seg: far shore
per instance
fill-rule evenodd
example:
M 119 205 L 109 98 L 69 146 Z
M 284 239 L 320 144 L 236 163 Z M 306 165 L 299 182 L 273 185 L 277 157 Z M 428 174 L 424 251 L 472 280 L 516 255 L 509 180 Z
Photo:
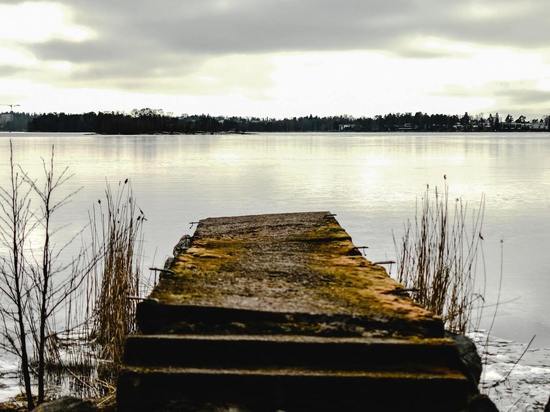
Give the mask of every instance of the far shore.
M 45 130 L 25 131 L 10 131 L 0 129 L 0 133 L 11 135 L 29 133 L 45 133 L 76 134 L 106 136 L 121 135 L 119 136 L 146 135 L 156 136 L 169 135 L 186 135 L 190 136 L 195 135 L 247 135 L 270 134 L 291 134 L 295 135 L 304 134 L 498 134 L 519 133 L 523 134 L 534 133 L 550 133 L 550 130 L 543 129 L 531 130 L 456 130 L 447 131 L 431 130 L 398 130 L 368 131 L 305 131 L 200 131 L 186 132 L 176 131 L 138 132 L 134 133 L 124 132 L 119 133 L 80 131 L 49 131 Z

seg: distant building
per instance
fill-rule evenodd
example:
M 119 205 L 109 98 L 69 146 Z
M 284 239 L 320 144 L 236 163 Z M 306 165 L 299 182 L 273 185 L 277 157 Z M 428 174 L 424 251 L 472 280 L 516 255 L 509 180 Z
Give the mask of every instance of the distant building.
M 0 116 L 0 126 L 4 126 L 8 123 L 12 121 L 14 116 L 13 115 L 12 113 L 1 113 Z
M 339 131 L 343 131 L 348 130 L 353 128 L 353 124 L 340 124 L 339 127 Z
M 516 121 L 512 123 L 512 128 L 518 130 L 522 130 L 529 129 L 531 128 L 531 124 L 528 122 L 526 120 L 525 116 L 520 116 Z
M 403 126 L 399 127 L 398 130 L 401 131 L 411 131 L 413 130 L 413 126 L 412 123 L 404 123 Z
M 542 130 L 547 129 L 547 125 L 544 119 L 533 119 L 530 124 L 529 127 L 531 130 Z

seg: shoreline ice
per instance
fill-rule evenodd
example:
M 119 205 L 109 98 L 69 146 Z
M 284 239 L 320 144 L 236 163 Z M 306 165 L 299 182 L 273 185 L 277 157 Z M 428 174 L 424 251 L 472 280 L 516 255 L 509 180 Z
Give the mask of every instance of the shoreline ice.
M 529 347 L 522 359 L 521 356 L 527 347 L 527 343 L 519 343 L 491 336 L 487 341 L 487 335 L 483 330 L 467 334 L 475 343 L 483 363 L 483 371 L 481 376 L 480 391 L 491 398 L 500 411 L 543 411 L 550 394 L 550 348 L 543 348 Z
M 543 411 L 550 394 L 550 348 L 529 348 L 517 364 L 528 343 L 519 343 L 491 336 L 487 342 L 487 335 L 483 330 L 467 334 L 475 343 L 483 362 L 483 371 L 481 376 L 480 391 L 488 395 L 497 406 L 500 411 Z M 20 391 L 17 360 L 8 356 L 0 359 L 0 402 L 5 402 L 18 395 Z M 505 382 L 499 383 L 505 378 Z
M 13 359 L 10 357 L 6 357 L 4 358 L 0 358 L 0 402 L 4 402 L 16 396 L 20 393 L 19 381 L 18 366 L 17 360 Z

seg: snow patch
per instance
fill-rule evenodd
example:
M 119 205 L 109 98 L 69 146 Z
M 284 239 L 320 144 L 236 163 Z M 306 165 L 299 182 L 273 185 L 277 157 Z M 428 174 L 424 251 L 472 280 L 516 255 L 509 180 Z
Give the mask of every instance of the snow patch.
M 501 411 L 543 411 L 550 394 L 550 348 L 529 348 L 521 358 L 528 344 L 519 343 L 489 336 L 483 331 L 467 334 L 475 342 L 484 365 L 480 385 L 480 390 L 489 396 Z

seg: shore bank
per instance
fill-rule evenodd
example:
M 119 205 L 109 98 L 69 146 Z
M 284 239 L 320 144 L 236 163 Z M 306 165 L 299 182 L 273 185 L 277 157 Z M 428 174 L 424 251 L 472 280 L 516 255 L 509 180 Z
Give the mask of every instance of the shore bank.
M 483 363 L 483 371 L 481 376 L 480 391 L 490 397 L 497 406 L 500 411 L 543 411 L 550 395 L 550 348 L 536 348 L 536 339 L 530 348 L 522 355 L 528 343 L 520 343 L 491 336 L 487 339 L 487 335 L 484 331 L 480 331 L 467 334 L 475 342 Z
M 489 395 L 500 411 L 543 411 L 550 395 L 550 348 L 537 348 L 535 341 L 522 358 L 520 358 L 528 343 L 520 343 L 491 336 L 486 345 L 487 337 L 486 332 L 480 331 L 467 334 L 476 344 L 478 351 L 484 362 L 480 386 L 481 392 Z M 20 393 L 16 362 L 9 360 L 0 359 L 0 411 L 3 402 L 8 402 Z M 58 393 L 63 396 L 70 393 Z M 505 379 L 503 383 L 497 384 Z

